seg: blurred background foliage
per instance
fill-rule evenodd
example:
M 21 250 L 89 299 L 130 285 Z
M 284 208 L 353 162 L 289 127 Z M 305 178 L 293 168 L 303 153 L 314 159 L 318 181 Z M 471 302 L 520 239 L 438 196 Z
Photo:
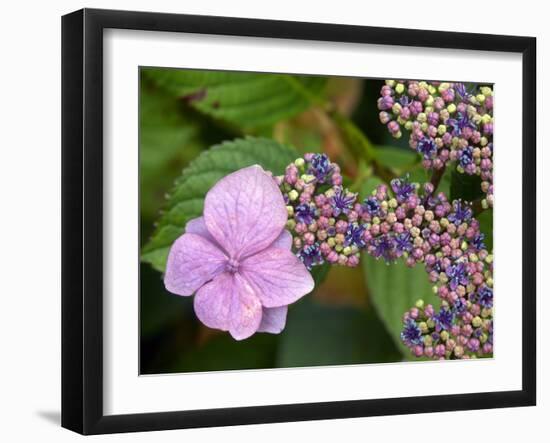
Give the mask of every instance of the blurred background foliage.
M 389 266 L 364 254 L 361 267 L 352 268 L 320 266 L 314 269 L 316 284 L 314 292 L 290 306 L 285 330 L 279 335 L 259 333 L 244 341 L 235 341 L 227 333 L 207 328 L 195 318 L 192 297 L 181 297 L 168 293 L 163 286 L 162 275 L 169 246 L 183 231 L 186 222 L 202 213 L 204 195 L 215 182 L 231 171 L 256 163 L 280 175 L 286 165 L 305 152 L 324 152 L 340 164 L 347 179 L 345 185 L 364 198 L 380 183 L 408 173 L 413 181 L 424 182 L 431 178 L 421 166 L 419 157 L 408 146 L 407 136 L 394 140 L 379 121 L 376 103 L 383 80 L 368 79 L 152 68 L 140 68 L 140 215 L 142 260 L 140 268 L 140 370 L 142 374 L 392 362 L 410 359 L 409 353 L 399 340 L 402 314 L 419 298 L 437 304 L 426 275 L 420 266 L 410 269 L 400 262 Z M 452 174 L 449 167 L 438 188 L 454 198 L 468 198 L 477 192 L 479 184 L 460 174 Z M 492 212 L 484 212 L 481 222 L 490 247 L 492 243 Z

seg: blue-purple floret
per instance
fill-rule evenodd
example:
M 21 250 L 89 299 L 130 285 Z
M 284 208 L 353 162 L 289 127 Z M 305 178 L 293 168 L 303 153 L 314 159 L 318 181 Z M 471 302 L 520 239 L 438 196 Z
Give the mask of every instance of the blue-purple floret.
M 423 341 L 422 334 L 419 327 L 413 319 L 408 319 L 406 322 L 404 327 L 401 333 L 401 338 L 404 343 L 408 346 L 422 345 Z
M 364 248 L 366 244 L 364 240 L 363 235 L 365 231 L 365 226 L 355 223 L 351 223 L 348 227 L 345 237 L 344 246 L 355 246 L 358 248 Z
M 408 198 L 416 192 L 416 188 L 415 185 L 409 182 L 408 177 L 403 178 L 396 178 L 391 181 L 391 186 L 394 193 L 398 202 L 401 203 L 405 202 Z
M 454 212 L 448 215 L 448 220 L 458 226 L 459 225 L 470 220 L 472 216 L 472 211 L 470 207 L 466 205 L 463 206 L 459 200 L 456 200 L 453 205 Z
M 425 136 L 424 138 L 419 141 L 416 148 L 417 152 L 423 155 L 424 159 L 430 159 L 434 157 L 437 152 L 437 146 L 434 140 Z
M 315 205 L 309 204 L 299 204 L 295 209 L 295 218 L 298 222 L 307 224 L 308 225 L 312 223 L 316 218 L 317 214 L 317 210 Z
M 474 161 L 473 156 L 473 148 L 470 146 L 467 147 L 460 152 L 459 161 L 459 162 L 462 167 L 466 167 Z
M 478 251 L 479 250 L 486 249 L 486 246 L 484 242 L 485 238 L 485 235 L 481 232 L 477 234 L 476 235 L 473 240 L 472 243 Z
M 411 103 L 411 99 L 406 95 L 404 95 L 400 97 L 398 101 L 399 101 L 399 103 L 402 107 L 406 107 L 410 105 Z
M 373 197 L 366 198 L 363 203 L 363 209 L 371 216 L 378 216 L 380 213 L 380 203 L 377 198 L 373 196 Z
M 464 263 L 461 262 L 454 265 L 448 266 L 446 270 L 446 274 L 448 278 L 449 282 L 449 287 L 454 291 L 458 285 L 468 285 L 468 275 L 466 267 Z
M 471 121 L 466 113 L 461 113 L 459 112 L 456 119 L 448 119 L 446 123 L 453 128 L 452 133 L 455 136 L 459 136 L 462 132 L 463 129 L 467 128 L 476 129 L 475 122 Z
M 410 233 L 409 232 L 404 232 L 395 236 L 395 246 L 396 250 L 400 252 L 401 254 L 404 252 L 410 252 L 413 248 L 412 241 L 412 237 Z
M 311 270 L 313 266 L 321 264 L 325 261 L 324 260 L 318 244 L 316 243 L 312 245 L 306 245 L 299 251 L 297 255 L 298 257 L 306 267 L 309 270 Z
M 394 261 L 395 257 L 395 243 L 392 236 L 386 234 L 379 237 L 375 242 L 374 257 L 378 258 L 382 257 L 388 263 Z
M 468 99 L 471 94 L 467 91 L 467 90 L 466 86 L 462 83 L 455 83 L 454 88 L 455 88 L 455 92 L 459 95 L 462 100 Z
M 348 214 L 351 209 L 352 209 L 356 199 L 356 196 L 347 194 L 342 188 L 338 188 L 335 192 L 334 196 L 330 197 L 330 202 L 332 207 L 334 216 L 338 216 L 341 214 Z
M 482 306 L 486 308 L 491 308 L 493 305 L 493 289 L 487 286 L 482 286 L 478 291 L 477 297 L 478 299 L 478 303 Z
M 467 307 L 466 302 L 464 298 L 458 298 L 454 303 L 452 307 L 453 313 L 456 315 L 462 314 L 466 309 Z
M 437 315 L 435 315 L 433 319 L 435 323 L 436 329 L 437 331 L 446 330 L 450 330 L 454 321 L 455 315 L 452 310 L 446 308 L 442 308 Z
M 314 175 L 316 179 L 319 183 L 325 183 L 331 174 L 333 170 L 330 160 L 326 154 L 314 154 L 311 160 L 309 168 L 307 173 Z

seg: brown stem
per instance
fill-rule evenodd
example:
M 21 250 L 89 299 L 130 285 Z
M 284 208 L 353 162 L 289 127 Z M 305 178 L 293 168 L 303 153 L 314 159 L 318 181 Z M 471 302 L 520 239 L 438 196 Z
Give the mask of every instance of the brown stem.
M 475 217 L 487 209 L 482 206 L 482 199 L 480 198 L 477 199 L 471 202 L 471 206 L 473 214 L 474 218 Z
M 434 187 L 434 193 L 436 192 L 440 182 L 445 172 L 446 168 L 445 166 L 439 169 L 434 169 L 430 181 Z

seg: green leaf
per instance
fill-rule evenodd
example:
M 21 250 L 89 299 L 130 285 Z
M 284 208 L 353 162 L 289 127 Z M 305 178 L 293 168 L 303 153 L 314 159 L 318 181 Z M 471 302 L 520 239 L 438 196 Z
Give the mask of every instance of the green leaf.
M 469 175 L 464 173 L 460 173 L 454 168 L 451 175 L 450 192 L 450 196 L 451 200 L 460 199 L 464 201 L 471 202 L 484 195 L 481 189 L 481 180 L 479 176 L 475 175 Z
M 194 109 L 213 118 L 237 127 L 247 133 L 270 126 L 280 121 L 301 113 L 312 105 L 322 103 L 321 94 L 327 79 L 316 76 L 296 76 L 284 74 L 255 73 L 220 71 L 206 71 L 158 68 L 144 68 L 145 74 L 176 97 L 182 98 Z
M 252 165 L 257 164 L 276 175 L 282 174 L 287 165 L 297 157 L 295 150 L 268 139 L 248 137 L 217 145 L 204 152 L 189 164 L 177 180 L 152 237 L 142 250 L 142 260 L 151 264 L 157 270 L 164 272 L 166 260 L 170 245 L 183 233 L 186 222 L 202 214 L 204 197 L 210 188 L 224 176 L 239 169 Z
M 333 305 L 325 305 L 315 302 L 311 297 L 307 297 L 301 301 L 290 306 L 287 319 L 287 324 L 281 336 L 277 361 L 277 367 L 288 367 L 328 365 L 356 364 L 399 361 L 401 357 L 384 327 L 372 309 L 368 310 L 351 306 Z
M 316 266 L 312 268 L 311 273 L 314 280 L 315 286 L 316 289 L 326 278 L 330 270 L 330 264 L 326 262 L 321 265 Z
M 275 364 L 278 336 L 265 333 L 258 333 L 243 341 L 236 341 L 227 332 L 210 339 L 203 345 L 186 352 L 172 364 L 170 372 L 198 372 L 222 370 L 233 370 L 256 369 L 273 368 Z
M 474 217 L 479 221 L 480 225 L 480 230 L 485 236 L 484 242 L 489 252 L 492 252 L 493 248 L 493 209 L 487 209 Z
M 401 170 L 415 164 L 419 159 L 416 152 L 411 149 L 407 149 L 390 146 L 376 146 L 375 149 L 377 161 L 384 166 L 393 170 Z
M 183 166 L 187 164 L 189 160 L 197 155 L 203 147 L 200 137 L 200 127 L 196 120 L 184 112 L 181 105 L 174 97 L 160 91 L 152 89 L 150 85 L 142 84 L 140 94 L 140 136 L 139 141 L 140 147 L 140 208 L 142 217 L 150 219 L 156 215 L 163 201 L 165 192 L 170 189 L 174 180 L 179 174 Z
M 373 304 L 395 343 L 403 352 L 405 356 L 409 354 L 405 347 L 401 344 L 400 335 L 402 328 L 402 315 L 413 306 L 418 299 L 422 299 L 426 303 L 430 303 L 437 307 L 439 303 L 437 298 L 433 293 L 428 277 L 421 264 L 411 268 L 407 267 L 402 259 L 392 264 L 386 264 L 383 259 L 378 260 L 366 254 L 362 254 L 361 260 L 367 285 L 369 289 L 370 300 Z
M 169 293 L 165 288 L 161 276 L 149 266 L 145 264 L 141 264 L 140 269 L 140 331 L 141 337 L 148 338 L 156 334 L 165 332 L 169 328 L 177 322 L 188 317 L 192 314 L 194 316 L 191 298 L 187 297 L 182 297 Z
M 364 181 L 361 187 L 361 191 L 359 196 L 361 200 L 370 196 L 371 196 L 372 192 L 376 190 L 377 186 L 384 183 L 383 180 L 378 177 L 374 176 L 368 178 L 368 179 Z

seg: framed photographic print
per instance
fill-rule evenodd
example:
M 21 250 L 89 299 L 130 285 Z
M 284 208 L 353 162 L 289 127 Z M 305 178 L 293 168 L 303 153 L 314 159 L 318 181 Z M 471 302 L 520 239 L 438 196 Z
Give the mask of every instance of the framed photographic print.
M 200 16 L 84 9 L 62 17 L 63 192 L 62 426 L 84 434 L 138 431 L 534 405 L 536 400 L 535 311 L 535 129 L 535 38 Z

